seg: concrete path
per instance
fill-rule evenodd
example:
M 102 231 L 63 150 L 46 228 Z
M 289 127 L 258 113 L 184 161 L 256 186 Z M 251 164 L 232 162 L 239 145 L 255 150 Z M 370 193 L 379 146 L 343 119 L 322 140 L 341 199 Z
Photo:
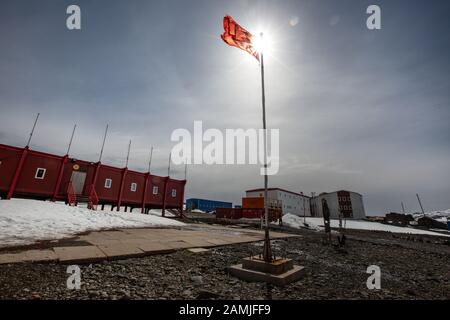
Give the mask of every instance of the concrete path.
M 187 227 L 177 229 L 168 228 L 121 229 L 114 231 L 99 231 L 80 236 L 71 240 L 69 246 L 63 239 L 51 248 L 40 250 L 28 250 L 11 253 L 0 253 L 0 264 L 31 262 L 43 262 L 78 263 L 89 263 L 105 260 L 122 259 L 141 256 L 174 252 L 176 250 L 191 248 L 205 248 L 240 243 L 261 241 L 265 235 L 262 231 L 239 228 L 232 228 L 220 226 L 202 225 L 192 225 Z M 271 238 L 275 239 L 295 236 L 295 235 L 271 232 Z

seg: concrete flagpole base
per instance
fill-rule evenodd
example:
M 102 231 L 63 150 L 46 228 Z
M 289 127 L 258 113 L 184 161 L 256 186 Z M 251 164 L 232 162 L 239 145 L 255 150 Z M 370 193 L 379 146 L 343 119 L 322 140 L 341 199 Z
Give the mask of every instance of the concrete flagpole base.
M 278 257 L 271 262 L 267 262 L 259 256 L 252 256 L 243 259 L 241 264 L 230 266 L 228 269 L 229 273 L 234 276 L 243 280 L 253 282 L 264 282 L 279 286 L 283 286 L 299 280 L 304 275 L 305 269 L 303 266 L 294 265 L 292 259 L 285 259 Z

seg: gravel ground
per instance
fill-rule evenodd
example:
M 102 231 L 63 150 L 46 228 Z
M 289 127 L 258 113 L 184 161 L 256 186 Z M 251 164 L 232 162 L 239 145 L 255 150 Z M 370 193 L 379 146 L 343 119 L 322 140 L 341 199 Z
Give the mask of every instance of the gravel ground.
M 170 254 L 85 265 L 81 266 L 81 290 L 68 290 L 66 286 L 67 277 L 66 265 L 54 264 L 17 264 L 0 266 L 0 299 L 414 299 L 450 299 L 450 246 L 448 240 L 438 237 L 414 237 L 378 232 L 349 232 L 345 250 L 322 244 L 322 233 L 300 230 L 301 238 L 291 238 L 272 242 L 277 253 L 294 259 L 297 264 L 305 266 L 307 271 L 303 279 L 281 288 L 259 283 L 248 283 L 227 275 L 226 267 L 240 262 L 240 258 L 259 253 L 262 243 L 241 244 L 215 248 L 203 253 L 193 253 L 183 250 Z M 366 286 L 367 275 L 366 270 L 369 265 L 378 265 L 381 269 L 381 290 L 368 290 Z

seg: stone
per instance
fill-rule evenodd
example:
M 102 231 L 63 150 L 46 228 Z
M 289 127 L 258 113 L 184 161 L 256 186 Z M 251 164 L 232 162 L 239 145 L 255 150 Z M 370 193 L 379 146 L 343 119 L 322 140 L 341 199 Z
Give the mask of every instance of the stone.
M 192 282 L 194 282 L 194 284 L 199 285 L 203 284 L 203 277 L 201 276 L 192 276 L 191 279 Z

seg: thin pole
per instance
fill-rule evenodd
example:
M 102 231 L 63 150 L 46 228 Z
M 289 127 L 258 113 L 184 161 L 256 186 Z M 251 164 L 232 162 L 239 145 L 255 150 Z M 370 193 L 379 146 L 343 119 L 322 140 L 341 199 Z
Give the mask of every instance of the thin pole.
M 99 162 L 101 162 L 102 157 L 105 143 L 107 135 L 109 125 L 107 123 L 104 136 L 102 145 L 100 154 L 99 158 Z
M 268 262 L 272 262 L 272 252 L 270 243 L 269 226 L 268 201 L 268 186 L 267 163 L 267 148 L 266 125 L 265 98 L 264 70 L 264 62 L 263 53 L 261 50 L 260 55 L 261 78 L 262 94 L 262 110 L 263 118 L 262 116 L 263 123 L 263 127 L 264 161 L 264 203 L 265 225 L 265 237 L 263 251 L 263 257 L 264 261 Z M 262 32 L 259 36 L 263 37 Z
M 148 169 L 148 173 L 150 173 L 151 167 L 152 158 L 153 150 L 153 146 L 151 146 L 150 158 L 149 160 Z
M 420 198 L 418 194 L 416 194 L 418 201 L 422 211 L 422 214 L 424 214 L 424 211 Z
M 127 169 L 128 165 L 130 152 L 131 146 L 131 139 L 129 142 L 127 155 L 126 162 L 126 166 L 125 166 Z
M 306 216 L 305 203 L 305 199 L 303 193 L 301 193 L 303 201 L 303 205 L 304 217 L 304 224 L 306 224 Z
M 170 177 L 170 173 L 171 161 L 171 153 L 169 153 L 169 157 L 168 170 L 168 177 Z
M 187 178 L 187 159 L 185 163 L 185 167 L 184 180 L 188 179 Z
M 404 204 L 405 203 L 401 202 L 402 210 L 403 215 L 405 213 L 405 209 Z
M 29 147 L 32 137 L 34 133 L 35 128 L 40 115 L 40 113 L 37 114 L 37 115 L 33 126 L 28 140 L 27 143 L 26 147 Z
M 66 154 L 66 155 L 70 155 L 69 154 L 71 147 L 74 135 L 77 125 L 75 123 L 70 140 Z

